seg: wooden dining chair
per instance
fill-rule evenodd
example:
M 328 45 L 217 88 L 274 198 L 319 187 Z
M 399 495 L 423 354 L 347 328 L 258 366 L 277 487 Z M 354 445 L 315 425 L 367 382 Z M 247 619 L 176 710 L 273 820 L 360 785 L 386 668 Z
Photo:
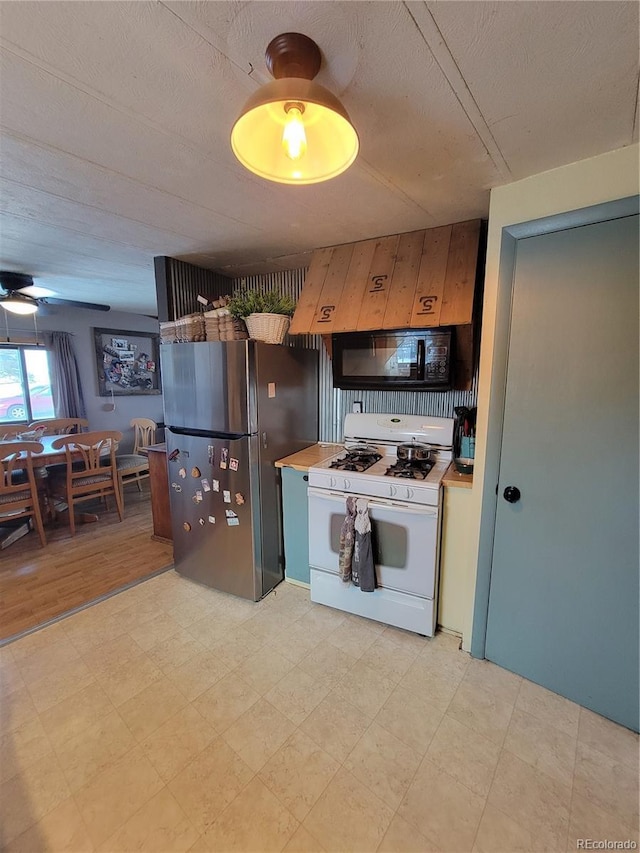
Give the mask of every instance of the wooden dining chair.
M 14 426 L 0 425 L 0 441 L 6 441 L 19 440 L 21 434 L 29 428 L 23 424 L 19 426 Z
M 52 449 L 64 449 L 66 456 L 65 472 L 54 472 L 49 479 L 49 490 L 55 506 L 55 500 L 62 500 L 67 504 L 71 534 L 75 536 L 75 505 L 80 502 L 97 497 L 106 499 L 110 494 L 114 496 L 120 522 L 124 519 L 121 487 L 116 462 L 116 450 L 118 442 L 122 439 L 122 433 L 114 430 L 108 431 L 92 431 L 76 435 L 63 435 L 52 442 Z
M 87 431 L 89 426 L 87 419 L 79 418 L 58 418 L 36 421 L 30 424 L 28 430 L 38 430 L 41 435 L 54 435 L 77 434 Z M 47 466 L 46 470 L 37 469 L 36 476 L 45 474 L 50 477 L 66 473 L 66 467 L 64 463 Z M 82 470 L 82 465 L 74 463 L 74 467 Z M 39 436 L 35 435 L 33 440 L 37 440 Z
M 88 430 L 89 424 L 87 419 L 79 418 L 58 418 L 56 419 L 51 419 L 36 421 L 30 424 L 28 430 L 43 429 L 42 435 L 54 435 L 77 434 Z
M 43 446 L 40 442 L 22 441 L 0 442 L 0 521 L 9 521 L 22 518 L 32 519 L 43 547 L 47 544 L 43 524 L 31 454 L 43 452 Z
M 157 426 L 156 422 L 147 418 L 133 418 L 130 423 L 134 430 L 134 445 L 132 454 L 121 454 L 116 457 L 118 471 L 122 486 L 129 482 L 137 481 L 138 491 L 142 491 L 141 480 L 149 477 L 149 467 L 148 458 L 144 451 L 150 444 L 154 443 Z

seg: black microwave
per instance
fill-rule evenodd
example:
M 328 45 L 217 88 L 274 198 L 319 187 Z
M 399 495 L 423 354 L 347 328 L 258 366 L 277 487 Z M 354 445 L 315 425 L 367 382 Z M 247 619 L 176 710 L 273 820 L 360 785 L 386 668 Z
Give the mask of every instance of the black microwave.
M 433 329 L 411 330 L 391 330 L 332 334 L 333 383 L 335 388 L 361 390 L 373 389 L 380 390 L 447 390 L 451 388 L 453 363 L 452 354 L 452 327 L 438 327 Z

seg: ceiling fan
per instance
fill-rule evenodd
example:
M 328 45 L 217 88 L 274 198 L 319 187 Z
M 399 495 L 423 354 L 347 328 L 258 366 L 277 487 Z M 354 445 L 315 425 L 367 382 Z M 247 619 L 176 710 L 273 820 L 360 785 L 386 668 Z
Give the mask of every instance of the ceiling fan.
M 24 315 L 36 313 L 39 306 L 54 305 L 66 305 L 76 308 L 82 308 L 100 311 L 110 311 L 110 305 L 70 300 L 47 295 L 40 296 L 25 291 L 32 288 L 36 290 L 40 289 L 34 283 L 33 277 L 26 274 L 0 270 L 0 306 L 11 313 Z

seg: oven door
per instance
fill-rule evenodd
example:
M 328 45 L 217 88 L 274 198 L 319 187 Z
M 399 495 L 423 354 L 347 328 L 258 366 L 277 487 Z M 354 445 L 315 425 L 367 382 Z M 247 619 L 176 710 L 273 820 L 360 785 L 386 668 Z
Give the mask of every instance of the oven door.
M 365 497 L 368 501 L 372 530 L 372 541 L 376 566 L 376 579 L 378 587 L 433 599 L 435 594 L 438 535 L 438 508 Z M 346 494 L 309 487 L 308 491 L 309 503 L 309 561 L 311 567 L 337 575 L 341 528 L 346 514 Z

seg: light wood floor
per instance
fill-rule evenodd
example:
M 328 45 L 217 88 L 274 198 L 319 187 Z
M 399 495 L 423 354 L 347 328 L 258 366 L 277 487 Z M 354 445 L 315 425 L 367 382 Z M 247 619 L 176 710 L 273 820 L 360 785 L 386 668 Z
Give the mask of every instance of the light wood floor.
M 0 640 L 16 635 L 137 580 L 148 576 L 172 563 L 172 545 L 151 540 L 152 527 L 151 510 L 147 480 L 140 495 L 134 484 L 125 488 L 125 520 L 120 524 L 112 497 L 107 512 L 99 503 L 95 506 L 99 519 L 96 523 L 77 524 L 75 537 L 71 537 L 65 516 L 55 525 L 46 527 L 48 545 L 44 548 L 39 547 L 38 535 L 33 531 L 0 552 Z M 88 501 L 82 509 L 90 510 Z

